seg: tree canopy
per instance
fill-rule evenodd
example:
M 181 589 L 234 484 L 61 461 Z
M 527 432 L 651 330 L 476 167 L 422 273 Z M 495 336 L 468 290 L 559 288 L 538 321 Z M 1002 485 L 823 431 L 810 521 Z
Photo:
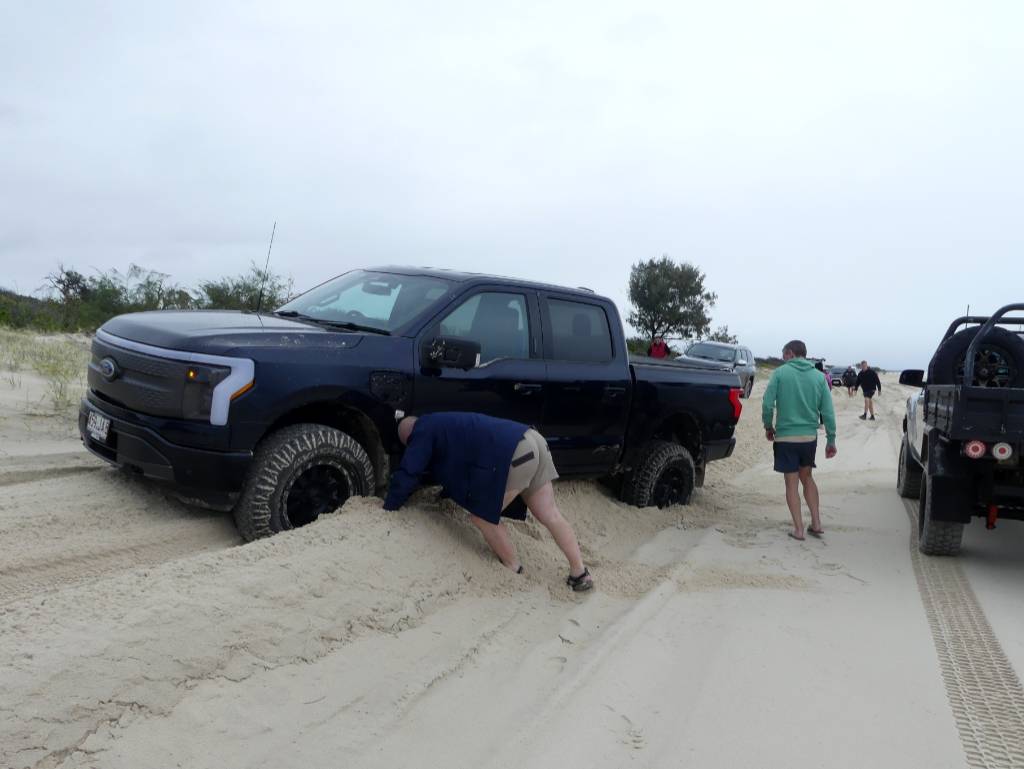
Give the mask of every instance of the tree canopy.
M 628 320 L 631 325 L 642 332 L 649 341 L 661 337 L 700 338 L 708 332 L 711 320 L 709 314 L 718 297 L 705 287 L 705 275 L 699 268 L 686 262 L 676 263 L 666 255 L 659 258 L 633 264 L 629 281 L 629 296 L 632 307 Z

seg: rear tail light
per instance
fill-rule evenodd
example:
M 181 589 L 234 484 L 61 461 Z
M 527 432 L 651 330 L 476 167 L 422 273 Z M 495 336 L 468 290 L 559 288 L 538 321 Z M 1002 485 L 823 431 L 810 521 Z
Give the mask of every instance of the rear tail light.
M 733 407 L 734 417 L 735 420 L 739 420 L 742 411 L 743 405 L 741 401 L 742 388 L 731 388 L 729 394 L 730 401 Z
M 971 459 L 980 459 L 987 453 L 987 447 L 984 442 L 977 440 L 968 441 L 964 446 L 964 454 Z
M 992 456 L 996 459 L 1001 461 L 1009 459 L 1013 456 L 1013 448 L 1009 443 L 1003 442 L 995 444 L 992 448 Z

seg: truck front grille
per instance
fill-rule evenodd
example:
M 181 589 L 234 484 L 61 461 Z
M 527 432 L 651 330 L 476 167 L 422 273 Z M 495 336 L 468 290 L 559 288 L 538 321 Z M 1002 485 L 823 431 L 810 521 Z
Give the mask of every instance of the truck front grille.
M 180 418 L 182 414 L 182 395 L 186 381 L 187 363 L 152 356 L 122 348 L 95 338 L 92 344 L 92 354 L 88 371 L 88 387 L 100 398 L 133 411 L 154 416 Z M 106 359 L 113 363 L 115 373 L 113 377 L 104 376 L 103 363 Z

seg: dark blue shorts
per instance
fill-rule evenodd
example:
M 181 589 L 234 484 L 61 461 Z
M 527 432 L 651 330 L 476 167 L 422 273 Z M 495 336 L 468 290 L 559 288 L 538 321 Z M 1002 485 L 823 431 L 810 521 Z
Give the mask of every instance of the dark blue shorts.
M 798 443 L 775 441 L 773 445 L 774 455 L 774 470 L 783 473 L 797 473 L 801 467 L 816 467 L 815 460 L 817 441 L 802 442 Z

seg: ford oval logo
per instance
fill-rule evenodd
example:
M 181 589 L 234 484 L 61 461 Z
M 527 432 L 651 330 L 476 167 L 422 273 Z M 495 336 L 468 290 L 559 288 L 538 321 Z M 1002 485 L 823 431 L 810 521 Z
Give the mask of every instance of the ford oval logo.
M 106 381 L 110 382 L 116 379 L 120 374 L 120 370 L 115 360 L 108 357 L 101 360 L 99 366 L 100 374 Z

